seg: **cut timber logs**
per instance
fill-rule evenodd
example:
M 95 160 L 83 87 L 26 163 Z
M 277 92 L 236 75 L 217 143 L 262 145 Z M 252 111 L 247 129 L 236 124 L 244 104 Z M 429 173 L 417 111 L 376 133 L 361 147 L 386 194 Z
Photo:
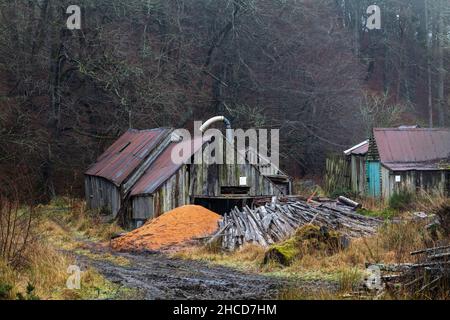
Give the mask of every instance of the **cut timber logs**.
M 408 294 L 409 296 L 417 298 L 436 299 L 444 298 L 448 296 L 450 280 L 450 245 L 424 249 L 412 252 L 411 253 L 412 256 L 418 256 L 417 263 L 389 264 L 374 264 L 370 265 L 379 269 L 381 273 L 381 278 L 387 289 L 393 292 L 396 292 L 403 295 Z
M 212 238 L 216 242 L 218 238 L 222 240 L 222 248 L 228 250 L 233 250 L 246 243 L 255 243 L 266 246 L 285 240 L 292 236 L 298 228 L 304 225 L 316 225 L 320 227 L 326 227 L 331 230 L 338 230 L 343 234 L 349 237 L 355 237 L 368 236 L 374 234 L 381 223 L 378 219 L 358 214 L 354 211 L 355 207 L 343 204 L 339 202 L 327 202 L 321 203 L 317 202 L 309 203 L 305 201 L 294 201 L 288 200 L 284 202 L 277 202 L 269 203 L 252 209 L 247 206 L 241 209 L 235 208 L 225 215 L 220 225 L 220 229 Z
M 362 207 L 362 205 L 361 204 L 343 196 L 339 196 L 338 199 L 338 201 L 344 204 L 354 208 L 357 209 Z

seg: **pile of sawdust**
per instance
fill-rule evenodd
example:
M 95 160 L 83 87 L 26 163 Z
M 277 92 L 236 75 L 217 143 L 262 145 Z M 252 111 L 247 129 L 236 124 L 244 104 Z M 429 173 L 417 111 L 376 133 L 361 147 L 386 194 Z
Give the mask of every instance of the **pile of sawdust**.
M 141 227 L 130 232 L 119 238 L 112 240 L 112 248 L 116 250 L 158 250 L 167 247 L 180 244 L 188 240 L 209 235 L 215 232 L 218 227 L 218 222 L 221 216 L 203 207 L 195 205 L 186 205 L 167 212 L 160 216 L 149 221 Z

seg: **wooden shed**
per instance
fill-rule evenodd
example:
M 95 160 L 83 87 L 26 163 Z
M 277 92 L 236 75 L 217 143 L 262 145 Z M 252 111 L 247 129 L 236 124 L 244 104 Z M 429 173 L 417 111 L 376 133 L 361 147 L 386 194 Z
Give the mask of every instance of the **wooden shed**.
M 351 182 L 352 190 L 361 194 L 388 199 L 395 193 L 406 191 L 413 193 L 419 190 L 430 192 L 437 192 L 449 194 L 450 186 L 450 129 L 411 128 L 405 127 L 401 128 L 382 128 L 374 129 L 370 139 L 344 152 L 351 160 Z
M 100 210 L 115 217 L 121 208 L 123 203 L 122 188 L 129 177 L 152 153 L 165 137 L 166 139 L 171 130 L 163 128 L 150 130 L 135 130 L 131 129 L 126 132 L 109 147 L 103 154 L 98 157 L 96 162 L 88 168 L 85 174 L 85 191 L 86 201 L 89 208 Z
M 344 155 L 347 157 L 347 161 L 350 161 L 350 170 L 351 172 L 350 177 L 350 181 L 352 191 L 358 194 L 366 194 L 366 190 L 367 188 L 366 184 L 367 180 L 366 175 L 366 158 L 369 144 L 369 140 L 365 140 L 349 149 L 344 151 Z
M 225 213 L 236 205 L 251 205 L 253 200 L 276 195 L 289 194 L 291 190 L 291 182 L 288 176 L 274 166 L 265 162 L 260 165 L 250 163 L 247 159 L 248 155 L 244 155 L 245 162 L 239 165 L 236 160 L 231 164 L 209 164 L 205 160 L 197 165 L 194 160 L 197 156 L 203 158 L 205 150 L 210 143 L 210 139 L 206 137 L 199 137 L 192 140 L 179 142 L 172 139 L 172 129 L 141 130 L 142 135 L 148 138 L 140 137 L 143 145 L 139 148 L 128 140 L 133 137 L 129 132 L 120 137 L 98 160 L 86 173 L 86 196 L 90 208 L 109 207 L 113 214 L 117 214 L 118 210 L 122 208 L 127 224 L 131 227 L 138 227 L 146 220 L 157 216 L 176 207 L 187 204 L 198 204 L 220 213 Z M 191 152 L 184 155 L 183 163 L 173 162 L 171 157 L 173 149 L 183 143 L 192 144 Z M 129 160 L 117 159 L 119 153 L 127 153 L 137 164 L 125 173 L 126 177 L 116 182 L 110 177 L 124 171 L 123 168 Z M 108 192 L 114 196 L 115 203 L 108 202 L 112 197 L 99 190 L 96 181 L 106 181 L 108 188 Z M 98 175 L 105 166 L 110 173 L 107 178 Z M 138 151 L 145 148 L 146 152 Z M 238 156 L 237 151 L 234 156 Z

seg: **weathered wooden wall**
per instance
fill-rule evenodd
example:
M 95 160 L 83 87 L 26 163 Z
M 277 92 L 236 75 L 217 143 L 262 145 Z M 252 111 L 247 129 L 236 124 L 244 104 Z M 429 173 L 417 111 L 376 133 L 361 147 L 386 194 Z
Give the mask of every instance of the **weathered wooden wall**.
M 221 196 L 221 187 L 240 186 L 240 177 L 247 177 L 247 186 L 249 187 L 248 196 L 261 196 L 280 195 L 282 191 L 266 177 L 261 174 L 253 165 L 247 164 L 236 164 L 232 165 L 222 164 L 195 164 L 190 166 L 190 183 L 189 192 L 191 196 Z
M 215 164 L 211 165 L 205 164 L 199 165 L 184 165 L 175 174 L 159 187 L 154 194 L 137 196 L 131 198 L 132 215 L 133 219 L 147 219 L 156 217 L 165 212 L 182 205 L 189 204 L 191 197 L 200 197 L 204 196 L 211 197 L 217 197 L 221 196 L 221 186 L 239 186 L 239 178 L 244 176 L 247 177 L 247 185 L 249 188 L 248 197 L 261 196 L 281 195 L 281 190 L 274 185 L 269 179 L 265 177 L 253 166 L 249 164 L 237 165 Z
M 131 198 L 132 216 L 133 219 L 144 220 L 156 217 L 167 211 L 171 210 L 179 206 L 191 203 L 190 202 L 189 191 L 189 179 L 188 166 L 184 165 L 170 178 L 161 185 L 154 194 L 135 196 Z
M 85 178 L 85 191 L 86 195 L 87 205 L 89 209 L 100 210 L 110 213 L 114 217 L 116 216 L 120 208 L 121 204 L 121 197 L 119 188 L 104 178 L 86 175 Z
M 165 212 L 186 204 L 189 204 L 190 199 L 188 185 L 189 187 L 189 179 L 188 166 L 184 165 L 170 178 L 154 193 L 154 215 L 155 217 Z
M 163 213 L 173 209 L 179 206 L 189 204 L 191 200 L 196 197 L 218 197 L 222 196 L 221 187 L 240 187 L 240 177 L 246 177 L 247 181 L 248 193 L 243 196 L 247 197 L 281 195 L 282 191 L 268 178 L 261 174 L 257 167 L 249 163 L 241 164 L 209 164 L 204 155 L 208 153 L 203 148 L 194 155 L 193 159 L 202 152 L 204 160 L 202 164 L 187 164 L 180 167 L 175 174 L 167 180 L 152 194 L 135 196 L 131 198 L 132 218 L 136 220 L 148 219 L 156 217 Z M 235 163 L 237 163 L 237 151 L 233 156 Z M 233 195 L 226 195 L 231 198 Z M 222 146 L 226 149 L 226 144 Z M 271 167 L 270 170 L 276 170 Z M 230 157 L 228 152 L 227 156 Z
M 366 160 L 364 156 L 358 155 L 351 155 L 351 183 L 352 191 L 358 194 L 362 195 L 366 194 L 366 186 L 367 182 L 366 171 Z
M 385 167 L 381 164 L 381 197 L 387 201 L 393 193 L 393 186 L 390 181 L 390 174 L 391 174 L 390 170 Z
M 337 190 L 349 190 L 351 187 L 351 162 L 348 158 L 343 155 L 329 155 L 326 160 L 325 186 L 327 192 L 331 193 Z
M 132 198 L 131 200 L 131 204 L 132 210 L 131 215 L 132 219 L 139 220 L 144 220 L 155 217 L 154 216 L 153 196 L 151 195 L 145 195 L 141 196 L 137 196 Z
M 254 164 L 261 173 L 262 174 L 268 176 L 284 175 L 284 172 L 283 172 L 276 166 L 272 163 L 268 157 L 264 157 L 252 149 L 247 151 L 247 160 L 252 164 Z
M 383 196 L 387 201 L 394 193 L 405 192 L 409 192 L 414 193 L 421 190 L 431 193 L 433 192 L 448 193 L 447 185 L 448 183 L 448 172 L 444 171 L 411 171 L 393 172 L 382 166 L 382 192 Z M 400 176 L 400 182 L 395 181 L 395 176 Z

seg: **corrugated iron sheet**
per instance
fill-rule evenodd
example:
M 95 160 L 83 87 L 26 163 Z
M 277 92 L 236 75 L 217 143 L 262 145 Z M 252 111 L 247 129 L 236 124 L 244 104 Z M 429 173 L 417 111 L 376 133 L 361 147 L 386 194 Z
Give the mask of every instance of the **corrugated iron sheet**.
M 363 155 L 367 154 L 369 145 L 368 141 L 367 143 L 357 148 L 352 151 L 352 154 L 359 155 Z
M 365 140 L 367 141 L 361 142 L 362 143 L 356 145 L 345 151 L 344 152 L 345 155 L 351 155 L 349 154 L 359 155 L 363 155 L 367 154 L 369 147 L 369 140 Z
M 434 162 L 430 163 L 383 163 L 384 166 L 393 171 L 408 171 L 412 170 L 423 171 L 434 171 L 439 169 L 439 162 Z
M 450 160 L 450 130 L 446 129 L 432 129 L 418 128 L 396 129 L 379 128 L 374 130 L 374 134 L 381 161 L 384 165 L 393 170 L 432 170 L 438 169 L 441 162 Z
M 118 186 L 136 169 L 149 154 L 161 141 L 163 137 L 171 131 L 170 129 L 162 128 L 147 130 L 137 130 L 131 129 L 126 132 L 104 152 L 90 168 L 86 172 L 87 175 L 103 177 Z
M 133 187 L 131 191 L 131 196 L 148 194 L 152 193 L 176 172 L 183 164 L 181 163 L 176 163 L 172 161 L 172 151 L 179 143 L 181 148 L 182 146 L 187 144 L 191 144 L 190 153 L 182 155 L 182 161 L 185 162 L 201 148 L 203 144 L 210 140 L 210 137 L 205 136 L 204 138 L 200 137 L 185 141 L 170 143 L 167 147 L 150 166 L 145 173 L 137 182 Z

